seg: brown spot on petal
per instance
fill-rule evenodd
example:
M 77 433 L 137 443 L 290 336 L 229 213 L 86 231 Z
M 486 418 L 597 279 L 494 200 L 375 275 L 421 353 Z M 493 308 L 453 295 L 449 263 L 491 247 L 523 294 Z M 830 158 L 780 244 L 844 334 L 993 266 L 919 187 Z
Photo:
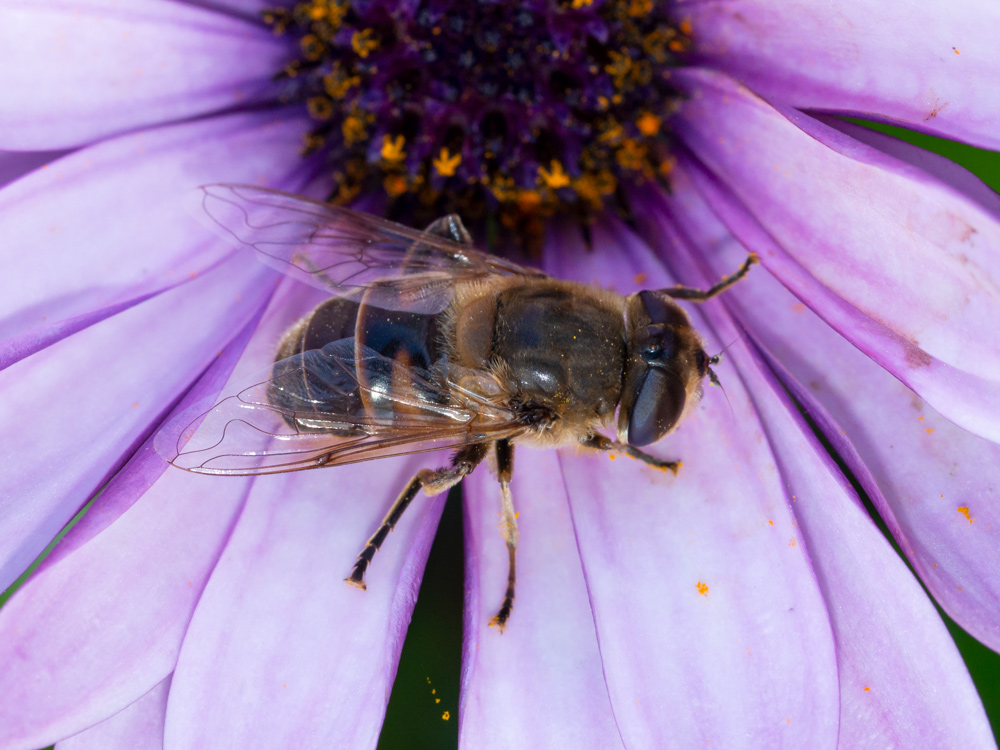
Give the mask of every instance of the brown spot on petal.
M 918 346 L 914 343 L 906 346 L 906 350 L 905 359 L 907 364 L 913 369 L 918 369 L 929 366 L 933 362 L 933 358 Z
M 948 106 L 949 102 L 942 103 L 936 103 L 931 112 L 923 119 L 926 121 L 930 120 L 936 117 L 942 110 Z

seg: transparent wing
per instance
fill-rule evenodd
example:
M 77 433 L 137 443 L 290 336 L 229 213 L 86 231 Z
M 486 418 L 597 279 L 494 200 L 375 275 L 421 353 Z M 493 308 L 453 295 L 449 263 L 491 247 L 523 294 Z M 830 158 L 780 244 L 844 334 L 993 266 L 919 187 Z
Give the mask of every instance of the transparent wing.
M 263 262 L 287 275 L 342 296 L 355 297 L 368 290 L 368 303 L 379 307 L 429 313 L 443 309 L 442 300 L 449 298 L 453 283 L 494 275 L 544 277 L 543 273 L 476 250 L 468 245 L 400 225 L 381 218 L 278 191 L 245 185 L 216 184 L 200 187 L 202 208 L 229 241 L 254 248 Z M 386 283 L 387 277 L 403 276 Z
M 218 402 L 195 405 L 168 423 L 155 438 L 155 449 L 173 465 L 196 473 L 239 475 L 275 473 L 351 463 L 395 455 L 441 449 L 518 435 L 526 426 L 504 405 L 500 385 L 488 373 L 453 368 L 442 374 L 407 366 L 367 348 L 356 351 L 354 339 L 344 339 L 281 361 L 259 376 L 230 390 Z

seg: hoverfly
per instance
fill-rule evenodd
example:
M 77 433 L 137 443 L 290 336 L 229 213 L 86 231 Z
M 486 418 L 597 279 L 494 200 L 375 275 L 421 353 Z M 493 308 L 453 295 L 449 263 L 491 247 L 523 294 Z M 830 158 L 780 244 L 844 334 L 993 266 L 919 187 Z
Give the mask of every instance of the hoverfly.
M 676 471 L 680 463 L 660 460 L 639 450 L 674 430 L 698 400 L 704 377 L 718 383 L 702 340 L 676 299 L 705 302 L 739 281 L 757 259 L 752 254 L 737 272 L 706 291 L 682 287 L 643 291 L 627 296 L 581 283 L 560 280 L 475 249 L 458 216 L 440 218 L 422 232 L 375 217 L 272 190 L 235 184 L 202 187 L 204 211 L 238 243 L 254 248 L 261 260 L 291 276 L 333 294 L 285 333 L 269 372 L 211 405 L 180 415 L 157 436 L 156 447 L 173 465 L 196 473 L 234 475 L 263 474 L 312 469 L 444 448 L 453 450 L 449 465 L 416 473 L 357 557 L 347 581 L 361 588 L 373 557 L 419 491 L 431 496 L 450 489 L 476 468 L 492 448 L 497 462 L 504 533 L 509 555 L 507 590 L 491 623 L 503 631 L 514 602 L 517 523 L 510 487 L 515 443 L 620 451 L 658 468 Z M 601 433 L 614 427 L 614 440 Z

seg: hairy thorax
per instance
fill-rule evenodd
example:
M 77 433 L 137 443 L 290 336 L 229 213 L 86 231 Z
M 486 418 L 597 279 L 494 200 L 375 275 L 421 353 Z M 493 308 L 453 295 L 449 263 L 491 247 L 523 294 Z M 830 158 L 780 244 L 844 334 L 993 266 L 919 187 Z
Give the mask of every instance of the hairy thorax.
M 520 278 L 460 286 L 447 314 L 446 337 L 453 347 L 449 358 L 463 367 L 490 372 L 502 386 L 508 406 L 528 417 L 539 415 L 539 425 L 518 440 L 551 446 L 576 443 L 581 436 L 610 424 L 620 397 L 624 357 L 623 298 L 618 294 L 575 283 L 548 279 L 527 280 Z

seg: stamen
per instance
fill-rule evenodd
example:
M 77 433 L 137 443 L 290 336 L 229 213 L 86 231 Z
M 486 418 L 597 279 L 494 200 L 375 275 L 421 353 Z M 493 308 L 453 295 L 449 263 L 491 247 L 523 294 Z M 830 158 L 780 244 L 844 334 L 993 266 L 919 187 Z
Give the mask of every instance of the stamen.
M 265 10 L 262 15 L 277 35 L 293 35 L 299 56 L 275 77 L 282 82 L 284 100 L 303 102 L 316 125 L 306 139 L 306 152 L 325 157 L 335 181 L 331 199 L 340 203 L 380 189 L 405 210 L 435 214 L 457 211 L 473 221 L 494 215 L 506 227 L 539 226 L 539 219 L 563 210 L 582 216 L 620 200 L 620 182 L 666 181 L 672 165 L 671 136 L 666 123 L 679 98 L 669 76 L 690 46 L 691 24 L 671 21 L 665 4 L 646 0 L 557 0 L 545 15 L 528 6 L 493 1 L 388 3 L 351 0 L 288 0 L 288 6 Z

